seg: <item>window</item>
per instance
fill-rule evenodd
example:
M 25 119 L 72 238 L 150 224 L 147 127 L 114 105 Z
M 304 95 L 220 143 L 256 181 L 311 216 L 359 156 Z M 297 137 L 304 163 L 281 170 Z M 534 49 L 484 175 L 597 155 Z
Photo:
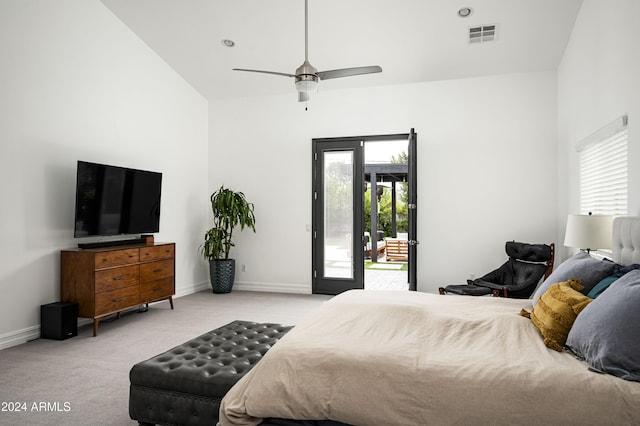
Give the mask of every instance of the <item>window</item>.
M 577 147 L 580 163 L 580 209 L 582 214 L 586 214 L 627 215 L 628 200 L 627 116 L 624 115 L 578 143 Z

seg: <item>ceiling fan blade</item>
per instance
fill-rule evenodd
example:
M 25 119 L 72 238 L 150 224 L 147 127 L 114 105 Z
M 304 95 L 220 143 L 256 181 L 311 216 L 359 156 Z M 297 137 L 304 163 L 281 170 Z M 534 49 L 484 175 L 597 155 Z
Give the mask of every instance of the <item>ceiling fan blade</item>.
M 296 88 L 298 92 L 298 102 L 304 102 L 310 100 L 310 92 L 315 92 L 319 80 L 322 80 L 382 72 L 381 66 L 372 66 L 345 68 L 318 72 L 316 68 L 311 65 L 308 60 L 308 0 L 305 0 L 305 21 L 304 25 L 305 35 L 305 60 L 303 64 L 295 70 L 295 74 L 284 73 L 269 71 L 249 69 L 233 68 L 234 71 L 239 71 L 278 75 L 288 77 L 294 77 Z
M 310 94 L 307 92 L 298 92 L 298 101 L 300 102 L 304 102 L 309 100 L 310 98 Z
M 251 72 L 258 73 L 262 73 L 267 74 L 278 75 L 288 77 L 295 77 L 295 75 L 293 74 L 284 73 L 268 71 L 261 70 L 245 69 L 235 68 L 232 70 L 237 71 Z
M 359 67 L 347 68 L 325 71 L 321 71 L 316 74 L 322 80 L 352 76 L 366 74 L 383 72 L 381 66 L 366 66 L 364 67 Z

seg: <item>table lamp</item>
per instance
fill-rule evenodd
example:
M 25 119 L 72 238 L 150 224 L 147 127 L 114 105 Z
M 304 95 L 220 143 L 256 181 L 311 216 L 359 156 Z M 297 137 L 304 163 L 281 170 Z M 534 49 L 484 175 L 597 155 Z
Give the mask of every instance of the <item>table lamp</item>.
M 565 246 L 579 248 L 587 251 L 601 249 L 610 249 L 612 245 L 612 226 L 613 216 L 609 215 L 593 215 L 590 213 L 587 215 L 569 215 L 567 221 L 564 244 Z

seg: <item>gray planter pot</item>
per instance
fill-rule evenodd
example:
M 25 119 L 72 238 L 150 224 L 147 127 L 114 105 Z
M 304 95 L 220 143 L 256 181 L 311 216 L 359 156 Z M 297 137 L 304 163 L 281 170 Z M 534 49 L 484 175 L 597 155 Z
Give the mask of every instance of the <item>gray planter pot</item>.
M 210 280 L 213 293 L 228 293 L 232 291 L 235 278 L 235 259 L 229 259 L 225 260 L 209 260 L 210 268 Z

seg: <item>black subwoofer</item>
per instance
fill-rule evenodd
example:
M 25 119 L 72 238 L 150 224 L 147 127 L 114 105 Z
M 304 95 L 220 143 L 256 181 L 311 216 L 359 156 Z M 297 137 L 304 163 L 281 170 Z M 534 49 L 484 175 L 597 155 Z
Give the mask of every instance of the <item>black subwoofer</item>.
M 55 302 L 41 306 L 41 338 L 57 340 L 62 340 L 78 335 L 77 323 L 78 311 L 78 305 L 74 303 Z

